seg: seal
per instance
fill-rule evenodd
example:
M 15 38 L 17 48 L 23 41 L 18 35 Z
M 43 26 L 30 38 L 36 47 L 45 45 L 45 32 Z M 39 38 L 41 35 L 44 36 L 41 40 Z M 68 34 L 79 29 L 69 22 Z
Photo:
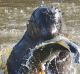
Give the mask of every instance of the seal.
M 26 60 L 28 64 L 30 62 L 29 58 L 32 56 L 30 55 L 35 53 L 36 54 L 35 52 L 32 52 L 32 49 L 37 45 L 47 40 L 49 40 L 58 36 L 59 36 L 62 30 L 62 15 L 61 11 L 57 8 L 53 7 L 41 6 L 43 7 L 39 7 L 35 10 L 33 12 L 29 21 L 29 24 L 27 24 L 27 30 L 21 40 L 14 46 L 10 56 L 9 57 L 7 62 L 7 66 L 9 74 L 31 74 L 33 73 L 29 73 L 30 67 L 26 65 L 25 67 L 23 63 L 26 63 Z M 72 42 L 64 38 L 61 38 L 60 40 L 59 38 L 58 41 L 63 40 L 69 47 L 71 52 L 75 54 L 76 55 L 78 55 L 74 58 L 76 63 L 77 61 L 78 63 L 79 57 L 78 46 Z M 52 70 L 51 64 L 49 67 L 50 70 Z M 57 39 L 55 39 L 55 43 L 57 40 Z M 43 70 L 41 70 L 43 73 L 44 74 Z M 45 56 L 48 54 L 44 55 Z M 52 60 L 51 63 L 52 65 Z M 36 68 L 35 71 L 36 73 Z M 52 74 L 52 72 L 50 73 Z M 34 74 L 36 74 L 35 72 Z M 48 74 L 50 74 L 49 72 Z M 36 63 L 37 65 L 37 62 Z

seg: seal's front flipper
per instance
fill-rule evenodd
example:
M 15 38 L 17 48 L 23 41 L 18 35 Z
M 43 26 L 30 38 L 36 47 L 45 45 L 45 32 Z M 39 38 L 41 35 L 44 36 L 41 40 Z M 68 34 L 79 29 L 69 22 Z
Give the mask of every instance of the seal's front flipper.
M 67 45 L 68 44 L 73 55 L 72 55 L 74 63 L 80 63 L 80 47 L 74 43 L 70 41 L 66 41 Z

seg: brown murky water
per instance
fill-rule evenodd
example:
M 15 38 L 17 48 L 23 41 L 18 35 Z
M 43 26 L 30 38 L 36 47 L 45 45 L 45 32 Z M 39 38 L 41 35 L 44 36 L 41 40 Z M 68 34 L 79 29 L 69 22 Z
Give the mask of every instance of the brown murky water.
M 28 0 L 27 1 L 25 0 L 19 1 L 21 0 L 10 0 L 12 1 L 8 0 L 0 0 L 0 51 L 5 50 L 7 48 L 8 48 L 12 49 L 15 44 L 21 39 L 25 32 L 27 28 L 27 26 L 26 26 L 30 17 L 31 14 L 34 9 L 40 5 L 41 1 L 33 0 L 28 1 Z M 68 34 L 69 32 L 71 36 L 70 39 L 71 39 L 79 45 L 80 45 L 80 41 L 79 43 L 80 39 L 80 9 L 79 0 L 64 0 L 66 1 L 62 0 L 61 1 L 59 0 L 58 1 L 57 3 L 56 0 L 52 0 L 52 1 L 47 0 L 45 3 L 48 5 L 53 5 L 61 9 L 62 11 L 63 13 L 64 11 L 64 15 L 63 15 L 67 30 L 66 31 Z M 77 65 L 73 65 L 76 67 L 77 71 L 78 72 L 74 74 L 79 74 L 80 72 L 80 67 L 77 63 Z M 1 70 L 0 73 L 1 74 L 3 74 Z

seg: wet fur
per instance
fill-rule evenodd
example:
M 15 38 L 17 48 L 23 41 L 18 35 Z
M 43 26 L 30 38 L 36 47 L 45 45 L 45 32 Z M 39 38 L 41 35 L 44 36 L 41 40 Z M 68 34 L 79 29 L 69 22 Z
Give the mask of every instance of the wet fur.
M 12 51 L 10 56 L 9 57 L 7 62 L 7 66 L 9 74 L 23 74 L 21 73 L 27 74 L 25 73 L 29 70 L 25 67 L 22 67 L 21 63 L 26 63 L 25 60 L 26 59 L 28 59 L 30 55 L 30 51 L 29 48 L 33 48 L 38 44 L 46 40 L 48 40 L 54 38 L 54 37 L 59 35 L 61 31 L 62 22 L 61 20 L 61 16 L 60 19 L 59 18 L 57 23 L 54 17 L 56 13 L 55 12 L 55 8 L 47 7 L 41 7 L 39 8 L 38 8 L 33 12 L 28 25 L 27 26 L 27 30 L 24 35 L 22 39 L 15 45 Z M 54 23 L 56 26 L 57 30 L 58 31 L 53 34 L 52 35 L 52 31 L 51 33 L 52 29 L 54 29 Z M 71 44 L 69 46 L 72 44 L 70 43 L 71 42 L 67 42 L 67 44 Z M 71 47 L 72 49 L 73 45 Z M 76 50 L 76 48 L 73 49 Z M 53 9 L 53 13 L 52 11 Z

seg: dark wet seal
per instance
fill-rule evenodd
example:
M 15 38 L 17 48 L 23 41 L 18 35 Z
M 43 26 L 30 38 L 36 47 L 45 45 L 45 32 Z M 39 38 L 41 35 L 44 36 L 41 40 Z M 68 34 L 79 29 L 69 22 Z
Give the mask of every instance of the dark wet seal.
M 33 49 L 36 45 L 40 44 L 45 41 L 48 40 L 52 39 L 53 38 L 55 43 L 57 41 L 64 40 L 62 41 L 66 43 L 62 45 L 68 44 L 66 45 L 68 45 L 70 50 L 74 55 L 75 56 L 74 60 L 77 64 L 79 61 L 78 62 L 79 58 L 78 46 L 70 41 L 66 39 L 61 37 L 62 38 L 54 39 L 54 38 L 59 36 L 60 35 L 63 24 L 62 23 L 62 14 L 59 10 L 59 9 L 54 7 L 50 7 L 42 6 L 44 7 L 40 7 L 33 11 L 33 12 L 29 21 L 29 24 L 27 24 L 27 30 L 24 35 L 22 39 L 15 45 L 12 52 L 11 53 L 11 54 L 8 59 L 7 63 L 8 73 L 10 74 L 41 74 L 39 73 L 46 74 L 51 74 L 49 73 L 53 74 L 54 72 L 52 71 L 57 71 L 52 69 L 55 69 L 51 66 L 54 66 L 56 68 L 55 64 L 52 63 L 54 63 L 54 59 L 51 59 L 53 60 L 48 62 L 52 62 L 51 63 L 47 69 L 47 70 L 51 71 L 48 73 L 46 70 L 45 73 L 42 69 L 42 65 L 41 65 L 45 58 L 46 60 L 48 55 L 49 55 L 50 51 L 52 50 L 52 51 L 55 49 L 52 49 L 49 48 L 47 51 L 35 50 L 34 52 Z M 65 58 L 68 55 L 70 55 L 70 51 L 69 53 L 68 50 L 65 50 L 61 51 L 61 52 L 56 59 L 57 60 L 61 60 Z M 59 66 L 59 70 L 61 73 L 65 70 L 64 69 L 60 69 L 61 66 L 65 67 L 70 63 L 69 59 L 71 58 L 69 57 L 68 56 L 68 61 L 66 61 L 63 63 L 60 63 L 62 64 L 56 62 L 57 66 L 58 68 Z M 32 53 L 33 55 L 33 59 L 31 59 L 32 57 Z M 56 74 L 60 74 L 58 73 L 56 72 Z M 47 66 L 48 61 L 46 64 Z M 67 63 L 65 65 L 65 62 Z M 49 49 L 51 49 L 50 50 L 49 52 Z M 55 46 L 53 47 L 55 48 Z M 64 55 L 65 57 L 63 57 Z M 61 48 L 62 50 L 62 47 Z M 32 60 L 29 60 L 30 59 Z M 38 60 L 35 60 L 36 59 Z M 32 70 L 33 69 L 35 70 Z M 38 73 L 37 72 L 38 70 Z

